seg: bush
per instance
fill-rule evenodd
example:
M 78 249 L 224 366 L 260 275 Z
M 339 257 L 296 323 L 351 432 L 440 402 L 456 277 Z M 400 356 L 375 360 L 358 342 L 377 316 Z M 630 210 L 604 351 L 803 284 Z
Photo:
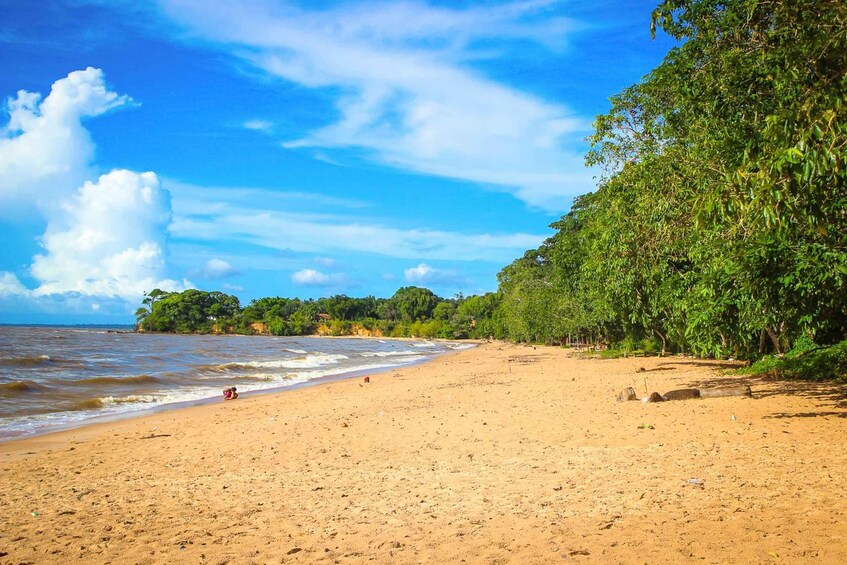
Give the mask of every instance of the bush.
M 818 347 L 810 340 L 797 340 L 795 347 L 782 358 L 774 356 L 766 356 L 747 368 L 736 370 L 735 374 L 751 374 L 755 375 L 770 374 L 781 378 L 802 380 L 819 381 L 831 380 L 847 382 L 847 339 L 829 347 Z

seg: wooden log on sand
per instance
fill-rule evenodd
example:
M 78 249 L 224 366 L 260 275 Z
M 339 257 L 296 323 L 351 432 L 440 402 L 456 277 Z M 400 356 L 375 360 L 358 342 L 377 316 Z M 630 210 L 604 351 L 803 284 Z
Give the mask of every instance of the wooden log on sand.
M 752 397 L 752 389 L 748 386 L 743 385 L 739 386 L 705 389 L 700 389 L 700 398 L 712 398 L 737 396 Z
M 666 401 L 675 400 L 681 400 L 692 399 L 701 397 L 701 391 L 697 389 L 689 388 L 691 389 L 680 389 L 669 391 L 663 395 L 663 396 Z

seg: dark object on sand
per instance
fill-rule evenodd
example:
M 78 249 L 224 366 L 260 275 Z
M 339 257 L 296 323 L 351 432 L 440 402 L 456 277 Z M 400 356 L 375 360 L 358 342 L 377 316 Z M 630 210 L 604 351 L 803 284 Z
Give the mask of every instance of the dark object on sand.
M 701 398 L 712 398 L 737 396 L 752 397 L 752 391 L 750 387 L 745 385 L 740 386 L 705 389 L 700 389 L 700 394 Z
M 637 400 L 637 395 L 635 389 L 632 387 L 627 387 L 620 392 L 617 396 L 617 401 L 620 402 Z
M 690 388 L 688 389 L 681 389 L 673 390 L 668 392 L 663 395 L 664 399 L 668 401 L 675 400 L 681 400 L 692 399 L 701 397 L 701 391 L 697 389 Z
M 705 389 L 697 389 L 693 388 L 672 390 L 662 395 L 656 392 L 641 400 L 646 403 L 705 398 L 738 397 L 752 397 L 752 390 L 748 385 Z M 637 400 L 637 395 L 635 390 L 631 386 L 620 391 L 616 398 L 618 402 Z

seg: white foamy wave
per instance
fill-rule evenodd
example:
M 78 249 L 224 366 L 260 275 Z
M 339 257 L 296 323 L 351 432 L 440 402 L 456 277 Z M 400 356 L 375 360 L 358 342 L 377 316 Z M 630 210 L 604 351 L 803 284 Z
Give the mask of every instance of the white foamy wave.
M 424 348 L 432 348 L 436 347 L 436 344 L 431 342 L 424 342 L 422 343 L 415 343 L 414 342 L 413 347 Z
M 257 361 L 244 363 L 240 365 L 258 368 L 277 368 L 294 369 L 320 367 L 325 365 L 336 364 L 343 360 L 348 359 L 348 356 L 341 354 L 308 354 L 303 357 L 294 359 L 267 361 Z
M 300 349 L 285 349 L 285 351 L 296 354 L 299 354 L 304 355 L 308 353 L 307 351 Z
M 384 357 L 407 356 L 420 356 L 421 354 L 415 351 L 395 351 L 393 352 L 364 352 L 360 354 L 363 357 Z
M 326 365 L 337 364 L 349 357 L 342 354 L 319 354 L 308 354 L 302 357 L 291 359 L 285 359 L 266 361 L 257 361 L 231 362 L 217 366 L 215 370 L 224 370 L 228 371 L 234 369 L 248 368 L 259 369 L 307 369 Z
M 130 403 L 154 403 L 159 402 L 159 397 L 152 395 L 130 395 L 132 396 L 120 397 L 108 396 L 100 399 L 104 406 L 113 406 Z

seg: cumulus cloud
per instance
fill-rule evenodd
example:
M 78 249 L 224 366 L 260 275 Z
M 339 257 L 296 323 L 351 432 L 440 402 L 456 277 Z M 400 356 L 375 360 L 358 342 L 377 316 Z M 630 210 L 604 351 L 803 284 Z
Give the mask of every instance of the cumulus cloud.
M 456 270 L 445 270 L 433 268 L 423 262 L 415 267 L 404 270 L 404 274 L 406 281 L 418 284 L 432 284 L 455 283 L 464 282 L 461 276 Z
M 0 297 L 9 296 L 26 296 L 30 294 L 30 292 L 13 273 L 5 272 L 0 272 Z
M 294 283 L 305 286 L 325 286 L 331 283 L 331 277 L 319 271 L 312 269 L 303 269 L 292 274 L 291 278 Z
M 170 199 L 154 172 L 136 173 L 126 170 L 115 170 L 100 177 L 97 182 L 86 182 L 72 199 L 64 203 L 61 208 L 64 214 L 57 219 L 51 220 L 41 240 L 45 253 L 35 256 L 30 272 L 41 283 L 33 292 L 34 296 L 72 292 L 87 295 L 118 297 L 135 301 L 146 291 L 156 287 L 165 290 L 181 290 L 190 283 L 161 278 L 165 267 L 166 230 L 171 219 Z
M 238 270 L 233 267 L 230 263 L 224 260 L 216 258 L 214 258 L 207 261 L 200 273 L 203 278 L 212 279 L 220 279 L 239 274 Z
M 91 174 L 90 166 L 95 147 L 87 131 L 82 124 L 83 119 L 100 115 L 119 107 L 133 103 L 131 97 L 108 90 L 101 69 L 89 67 L 84 70 L 71 72 L 68 76 L 53 83 L 50 94 L 42 100 L 41 94 L 20 90 L 14 98 L 9 98 L 5 104 L 10 119 L 0 133 L 0 201 L 7 210 L 12 206 L 36 204 L 49 208 L 56 200 L 76 190 Z
M 472 71 L 472 65 L 486 54 L 492 58 L 510 50 L 524 48 L 527 40 L 556 50 L 574 24 L 546 13 L 553 1 L 521 1 L 482 7 L 438 7 L 419 2 L 344 3 L 331 8 L 306 10 L 290 4 L 258 0 L 246 3 L 210 5 L 199 0 L 165 0 L 162 4 L 167 15 L 204 40 L 211 41 L 266 72 L 298 84 L 336 94 L 338 119 L 284 144 L 285 148 L 362 148 L 378 162 L 417 172 L 478 182 L 510 193 L 530 204 L 556 211 L 566 208 L 572 196 L 588 191 L 593 186 L 592 173 L 583 167 L 581 143 L 590 123 L 561 104 L 552 103 Z M 498 49 L 482 52 L 476 45 L 496 40 Z
M 347 275 L 342 273 L 337 273 L 327 274 L 317 270 L 308 268 L 297 271 L 291 275 L 291 281 L 298 285 L 312 287 L 330 287 L 349 283 Z
M 137 302 L 145 291 L 157 287 L 167 290 L 181 290 L 191 283 L 165 279 L 167 232 L 172 217 L 170 199 L 155 173 L 115 170 L 92 181 L 95 146 L 82 120 L 134 103 L 130 97 L 110 90 L 100 69 L 89 67 L 72 73 L 54 83 L 48 96 L 22 91 L 6 102 L 9 119 L 0 136 L 0 205 L 0 210 L 9 210 L 10 205 L 36 205 L 46 219 L 47 227 L 39 241 L 44 251 L 34 257 L 29 270 L 37 285 L 29 290 L 12 273 L 0 273 L 0 295 L 26 297 L 33 306 L 48 309 L 61 302 L 77 310 L 97 310 L 120 301 Z

